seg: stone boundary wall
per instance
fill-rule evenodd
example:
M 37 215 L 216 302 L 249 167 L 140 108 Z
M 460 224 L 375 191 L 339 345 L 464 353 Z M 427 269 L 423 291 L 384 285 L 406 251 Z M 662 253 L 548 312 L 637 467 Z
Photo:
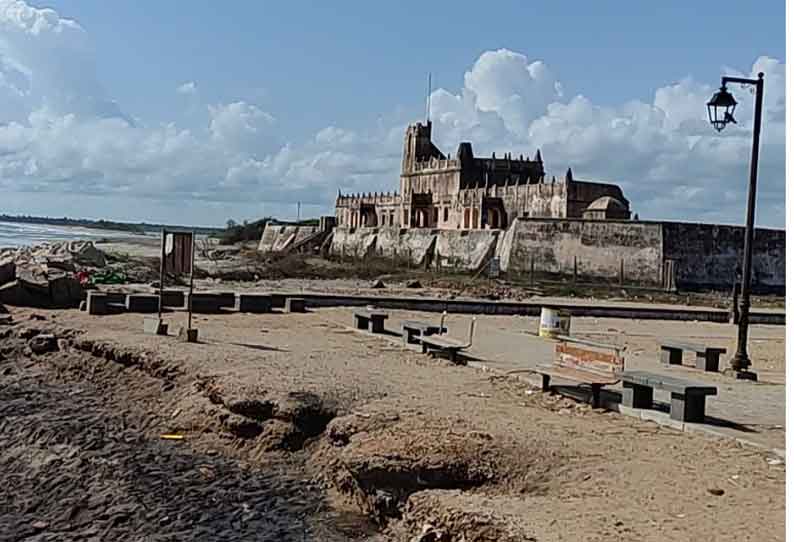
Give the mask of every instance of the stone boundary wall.
M 501 234 L 501 230 L 458 230 L 410 229 L 391 227 L 376 227 L 346 228 L 336 227 L 334 231 L 329 253 L 334 256 L 363 258 L 374 255 L 389 258 L 415 266 L 423 265 L 450 269 L 473 270 L 479 269 L 494 253 Z
M 744 227 L 740 226 L 671 222 L 661 223 L 663 233 L 663 258 L 676 261 L 676 279 L 679 287 L 690 288 L 731 288 L 730 282 L 740 269 L 743 257 Z M 752 282 L 754 291 L 785 291 L 785 230 L 755 228 L 753 252 Z
M 675 261 L 676 283 L 679 288 L 730 289 L 740 262 L 743 243 L 743 227 L 734 226 L 671 222 L 534 218 L 516 218 L 507 230 L 463 230 L 386 227 L 334 228 L 329 247 L 329 255 L 348 258 L 385 257 L 413 266 L 474 271 L 481 269 L 492 256 L 499 256 L 501 270 L 512 273 L 528 273 L 533 264 L 535 272 L 572 276 L 575 258 L 578 277 L 583 282 L 601 280 L 617 284 L 622 263 L 625 282 L 652 287 L 662 287 L 664 262 Z M 785 230 L 756 229 L 753 276 L 755 291 L 785 292 Z M 319 231 L 316 227 L 267 225 L 258 250 L 279 250 Z
M 624 280 L 654 286 L 661 284 L 662 252 L 662 229 L 659 223 L 624 221 L 569 219 L 529 219 L 521 218 L 514 221 L 507 233 L 509 241 L 504 243 L 502 250 L 507 259 L 500 262 L 504 271 L 519 272 L 529 272 L 534 263 L 534 272 L 567 275 L 573 275 L 575 258 L 578 275 L 583 279 L 602 278 L 614 281 L 619 279 L 621 260 L 624 268 Z
M 317 226 L 292 225 L 276 224 L 266 224 L 258 248 L 258 252 L 280 252 L 288 249 L 293 245 L 299 243 L 322 230 Z

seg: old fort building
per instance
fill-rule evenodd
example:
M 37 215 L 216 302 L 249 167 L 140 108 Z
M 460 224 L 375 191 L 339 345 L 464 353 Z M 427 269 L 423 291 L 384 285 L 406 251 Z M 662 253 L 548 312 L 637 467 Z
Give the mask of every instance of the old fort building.
M 742 258 L 744 231 L 742 226 L 632 218 L 629 202 L 618 185 L 577 179 L 570 168 L 557 179 L 546 172 L 541 153 L 476 157 L 470 143 L 460 143 L 454 155 L 445 155 L 432 141 L 432 123 L 412 123 L 405 132 L 398 192 L 337 195 L 334 216 L 323 217 L 318 225 L 274 224 L 265 227 L 258 250 L 265 252 L 305 251 L 309 246 L 340 259 L 393 258 L 395 264 L 480 272 L 497 264 L 501 271 L 517 275 L 546 274 L 553 277 L 577 276 L 579 280 L 667 289 L 684 288 L 732 288 Z M 785 230 L 755 228 L 752 286 L 754 290 L 785 291 Z
M 465 229 L 506 229 L 515 218 L 558 218 L 629 219 L 629 203 L 617 185 L 575 179 L 570 168 L 562 178 L 547 177 L 540 151 L 536 151 L 534 157 L 507 154 L 501 157 L 475 157 L 470 143 L 460 143 L 454 157 L 445 154 L 432 142 L 432 122 L 411 124 L 406 131 L 403 148 L 399 192 L 338 195 L 336 203 L 336 224 L 345 227 L 398 226 L 404 228 Z

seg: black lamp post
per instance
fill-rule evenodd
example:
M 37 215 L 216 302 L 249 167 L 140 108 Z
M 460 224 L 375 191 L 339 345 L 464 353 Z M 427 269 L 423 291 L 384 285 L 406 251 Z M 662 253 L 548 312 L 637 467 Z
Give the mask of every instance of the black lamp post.
M 755 86 L 755 103 L 753 137 L 751 157 L 743 257 L 741 295 L 736 351 L 731 361 L 730 373 L 737 378 L 756 380 L 758 375 L 748 370 L 751 364 L 747 351 L 750 302 L 750 288 L 752 269 L 752 252 L 754 236 L 754 221 L 762 108 L 763 86 L 764 73 L 759 73 L 757 79 L 752 79 L 724 76 L 720 90 L 706 103 L 710 122 L 719 133 L 730 123 L 736 123 L 733 113 L 737 103 L 726 87 L 730 82 L 745 85 Z

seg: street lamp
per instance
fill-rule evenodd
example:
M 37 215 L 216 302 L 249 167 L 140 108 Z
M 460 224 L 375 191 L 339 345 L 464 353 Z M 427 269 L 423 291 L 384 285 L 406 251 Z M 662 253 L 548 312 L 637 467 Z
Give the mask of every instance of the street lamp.
M 715 93 L 707 105 L 710 122 L 719 133 L 730 123 L 736 123 L 733 113 L 737 103 L 727 89 L 729 83 L 755 86 L 755 103 L 753 137 L 751 156 L 743 256 L 741 294 L 736 351 L 731 361 L 731 368 L 727 372 L 739 379 L 757 380 L 757 375 L 749 370 L 751 364 L 747 351 L 750 302 L 750 287 L 752 268 L 752 252 L 754 236 L 754 222 L 761 121 L 764 73 L 759 73 L 757 79 L 752 79 L 724 76 L 720 90 Z

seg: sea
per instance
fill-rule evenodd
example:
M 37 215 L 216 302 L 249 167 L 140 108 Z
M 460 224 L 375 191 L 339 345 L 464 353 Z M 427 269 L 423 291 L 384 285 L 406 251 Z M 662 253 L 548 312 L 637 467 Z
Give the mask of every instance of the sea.
M 96 241 L 109 238 L 117 239 L 122 238 L 133 238 L 140 237 L 139 235 L 125 232 L 68 226 L 56 226 L 41 224 L 15 223 L 9 222 L 0 222 L 0 248 L 13 247 L 71 240 L 91 240 Z

